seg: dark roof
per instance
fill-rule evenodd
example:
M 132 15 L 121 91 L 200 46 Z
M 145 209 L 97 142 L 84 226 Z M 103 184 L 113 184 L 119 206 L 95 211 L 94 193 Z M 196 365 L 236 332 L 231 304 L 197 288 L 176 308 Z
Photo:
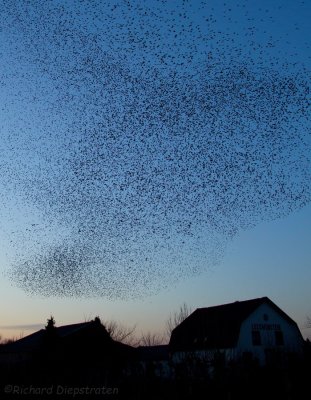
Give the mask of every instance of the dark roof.
M 0 349 L 4 352 L 12 352 L 29 351 L 33 351 L 41 348 L 45 343 L 47 333 L 47 329 L 42 329 L 4 346 Z M 56 327 L 55 328 L 55 337 L 59 339 L 65 339 L 73 337 L 75 334 L 92 327 L 96 326 L 100 326 L 101 335 L 104 336 L 113 342 L 109 335 L 104 326 L 94 320 L 89 322 L 80 323 Z
M 80 330 L 90 326 L 90 324 L 94 324 L 94 321 L 89 321 L 91 322 L 87 322 L 74 324 L 62 326 L 56 328 L 57 330 L 57 335 L 60 337 L 64 337 L 72 334 Z
M 8 352 L 31 351 L 39 348 L 43 345 L 44 341 L 45 331 L 46 330 L 42 329 L 38 331 L 24 337 L 14 342 L 9 343 L 3 346 L 1 349 L 2 352 Z
M 190 350 L 206 348 L 230 348 L 236 346 L 239 335 L 241 325 L 244 320 L 262 304 L 267 303 L 286 319 L 290 323 L 295 325 L 299 331 L 298 327 L 294 321 L 267 297 L 260 298 L 243 301 L 237 301 L 232 303 L 205 308 L 197 308 L 194 312 L 172 331 L 172 333 L 169 345 L 171 350 Z

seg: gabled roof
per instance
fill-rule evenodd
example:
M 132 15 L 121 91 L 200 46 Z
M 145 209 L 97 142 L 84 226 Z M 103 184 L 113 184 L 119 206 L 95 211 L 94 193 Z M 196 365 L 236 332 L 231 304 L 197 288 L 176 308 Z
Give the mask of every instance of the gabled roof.
M 34 350 L 41 347 L 42 346 L 44 342 L 45 331 L 46 330 L 42 329 L 38 331 L 24 337 L 14 342 L 4 345 L 1 349 L 2 352 L 10 352 L 29 351 Z
M 2 351 L 5 352 L 33 351 L 41 348 L 45 345 L 45 341 L 47 337 L 47 329 L 42 329 L 16 341 L 3 346 Z M 95 321 L 87 322 L 55 327 L 55 337 L 59 339 L 64 339 L 69 338 L 82 331 L 96 326 L 100 327 L 100 331 L 103 337 L 110 340 L 113 341 L 103 325 Z
M 80 330 L 86 328 L 90 326 L 90 324 L 94 324 L 94 321 L 90 321 L 90 322 L 79 323 L 75 324 L 60 326 L 61 327 L 56 327 L 58 337 L 64 337 L 72 334 L 75 333 Z
M 232 303 L 205 308 L 197 308 L 194 312 L 172 331 L 171 339 L 169 343 L 171 350 L 190 350 L 206 348 L 214 349 L 216 348 L 221 349 L 235 347 L 237 343 L 242 322 L 261 305 L 265 303 L 270 306 L 291 324 L 297 325 L 291 318 L 278 307 L 267 297 L 263 297 L 244 301 L 237 301 Z

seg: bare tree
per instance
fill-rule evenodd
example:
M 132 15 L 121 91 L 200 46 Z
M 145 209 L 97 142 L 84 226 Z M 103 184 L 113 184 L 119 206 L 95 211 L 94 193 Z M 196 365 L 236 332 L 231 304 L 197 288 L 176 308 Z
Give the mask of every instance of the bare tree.
M 0 336 L 0 345 L 6 345 L 12 343 L 13 343 L 18 340 L 17 338 L 13 337 L 14 338 L 9 338 L 3 339 L 1 335 Z
M 89 322 L 97 320 L 103 325 L 113 340 L 121 342 L 128 345 L 135 346 L 138 344 L 138 340 L 135 335 L 136 325 L 131 326 L 127 326 L 115 320 L 103 320 L 97 315 L 94 319 L 91 314 L 87 314 L 89 315 L 84 315 L 84 321 Z
M 170 315 L 166 322 L 166 331 L 167 339 L 169 340 L 171 336 L 172 330 L 182 322 L 191 314 L 192 310 L 186 303 L 183 303 L 178 310 L 170 314 Z
M 88 315 L 84 314 L 84 322 L 89 322 L 93 320 L 92 314 L 90 312 Z
M 104 321 L 103 324 L 108 332 L 112 338 L 112 339 L 132 346 L 136 346 L 138 342 L 138 341 L 135 335 L 136 325 L 132 326 L 127 326 L 114 320 L 107 320 L 109 321 Z
M 155 333 L 149 332 L 142 334 L 139 341 L 139 345 L 142 346 L 152 346 L 163 345 L 165 342 L 165 338 L 163 335 Z

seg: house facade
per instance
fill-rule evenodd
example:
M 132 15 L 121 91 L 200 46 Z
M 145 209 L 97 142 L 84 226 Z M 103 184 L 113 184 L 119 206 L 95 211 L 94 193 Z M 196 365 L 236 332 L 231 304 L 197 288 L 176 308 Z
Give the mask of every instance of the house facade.
M 123 372 L 136 356 L 135 348 L 116 341 L 112 339 L 106 329 L 101 323 L 98 317 L 93 321 L 43 329 L 14 342 L 0 347 L 0 371 L 3 377 L 7 376 L 8 381 L 13 375 L 17 379 L 34 379 L 40 382 L 50 379 L 65 379 L 70 380 L 74 379 L 100 382 L 108 379 L 113 380 L 123 376 Z
M 168 379 L 172 377 L 172 369 L 170 364 L 169 355 L 169 345 L 156 345 L 154 346 L 139 346 L 137 349 L 137 356 L 139 363 L 139 373 L 142 377 L 146 378 L 155 377 L 163 379 Z
M 188 364 L 191 360 L 199 360 L 203 363 L 212 364 L 216 356 L 222 356 L 227 363 L 247 358 L 255 360 L 261 365 L 277 363 L 285 363 L 289 357 L 298 357 L 302 355 L 304 341 L 297 325 L 289 316 L 267 297 L 243 301 L 239 301 L 219 306 L 197 309 L 179 325 L 173 330 L 169 346 L 173 362 L 177 364 L 187 360 Z

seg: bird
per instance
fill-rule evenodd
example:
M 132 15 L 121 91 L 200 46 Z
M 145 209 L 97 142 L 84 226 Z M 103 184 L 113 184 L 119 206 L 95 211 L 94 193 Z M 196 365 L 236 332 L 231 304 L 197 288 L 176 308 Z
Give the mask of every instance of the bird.
M 277 52 L 282 38 L 267 34 L 272 26 L 273 7 L 258 10 L 258 15 L 244 2 L 213 5 L 203 0 L 197 5 L 187 3 L 124 1 L 82 1 L 70 4 L 59 2 L 17 2 L 7 0 L 1 16 L 6 41 L 0 82 L 6 94 L 2 151 L 6 156 L 1 161 L 1 189 L 16 193 L 25 206 L 23 213 L 28 216 L 35 210 L 40 222 L 29 222 L 26 229 L 16 226 L 19 236 L 12 235 L 11 244 L 17 254 L 8 274 L 13 283 L 32 295 L 68 297 L 105 297 L 113 299 L 144 298 L 175 282 L 203 272 L 223 256 L 228 240 L 262 220 L 274 219 L 286 215 L 310 202 L 310 173 L 307 162 L 310 147 L 304 139 L 310 115 L 309 107 L 310 72 L 292 52 L 283 57 Z

